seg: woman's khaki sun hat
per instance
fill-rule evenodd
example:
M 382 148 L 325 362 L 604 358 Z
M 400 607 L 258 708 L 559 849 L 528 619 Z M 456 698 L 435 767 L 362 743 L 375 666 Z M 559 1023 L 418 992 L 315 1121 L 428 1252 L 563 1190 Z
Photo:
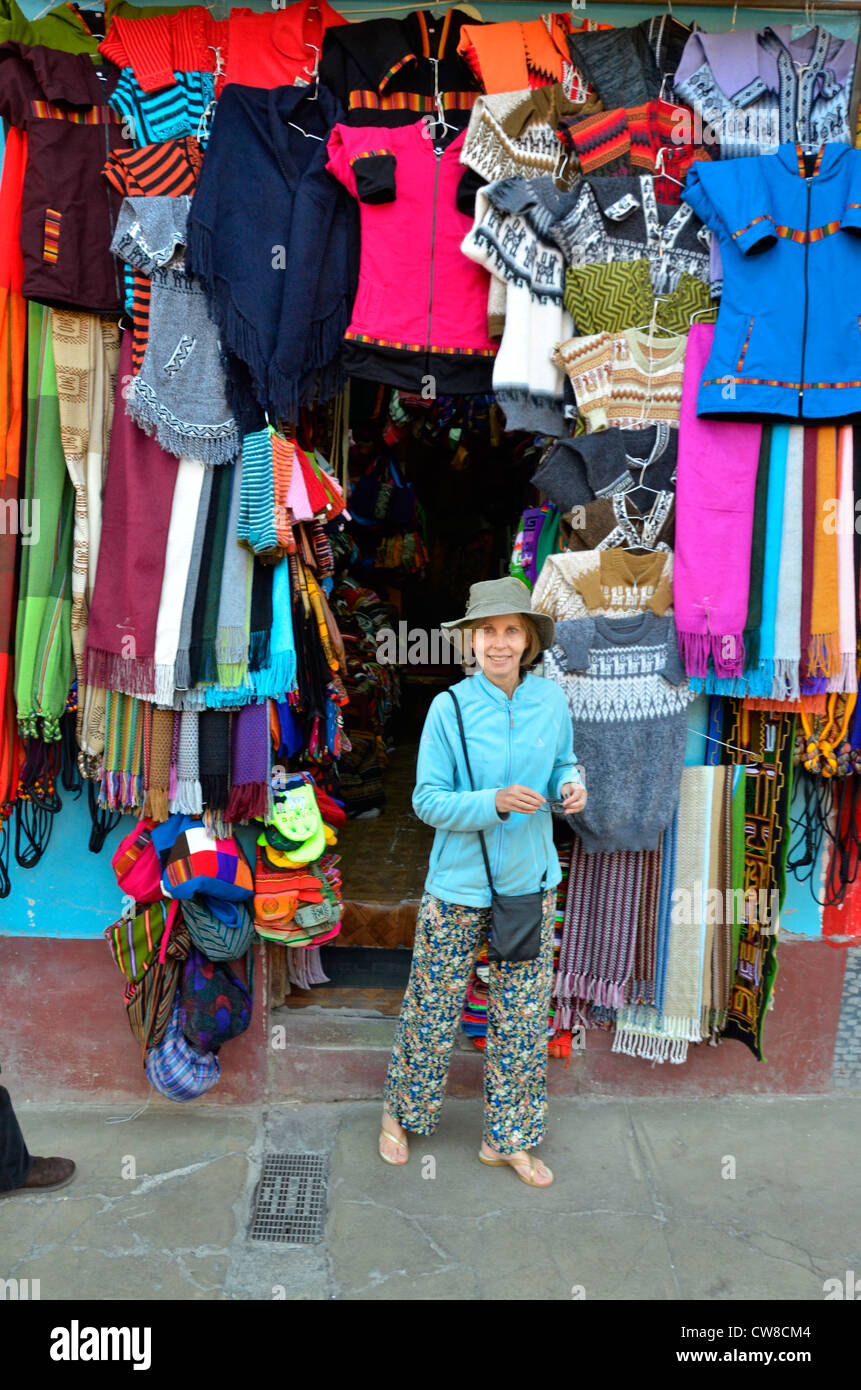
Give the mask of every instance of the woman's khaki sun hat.
M 533 620 L 538 628 L 542 649 L 546 649 L 554 645 L 555 625 L 552 618 L 531 608 L 531 594 L 529 588 L 520 580 L 512 575 L 498 579 L 478 582 L 470 586 L 466 615 L 462 618 L 441 623 L 442 630 L 462 629 L 486 618 L 514 614 L 520 614 Z

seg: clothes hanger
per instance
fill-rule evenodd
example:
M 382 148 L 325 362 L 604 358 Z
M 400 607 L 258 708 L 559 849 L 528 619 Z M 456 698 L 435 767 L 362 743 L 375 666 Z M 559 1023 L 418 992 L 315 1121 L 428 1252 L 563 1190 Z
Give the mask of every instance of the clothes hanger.
M 307 99 L 309 103 L 318 101 L 319 87 L 317 80 L 320 56 L 320 49 L 315 45 L 305 41 L 305 46 L 314 49 L 316 57 L 313 71 L 309 72 L 307 66 L 303 67 L 302 71 L 309 74 L 309 86 L 313 84 L 314 92 Z M 295 121 L 287 121 L 287 125 L 295 129 L 306 138 L 312 139 L 324 143 L 326 138 L 307 131 Z
M 692 326 L 700 314 L 714 313 L 716 306 L 694 311 L 689 320 L 691 326 Z
M 656 319 L 657 307 L 659 303 L 668 301 L 669 296 L 659 296 L 654 299 L 651 319 L 643 324 L 634 327 L 632 331 L 640 332 L 648 330 L 652 333 L 656 330 L 670 334 L 672 336 L 678 336 L 674 330 L 667 329 L 662 325 L 657 323 Z
M 667 0 L 667 8 L 669 16 L 672 19 L 682 27 L 690 32 L 690 26 L 686 24 L 682 21 L 677 19 L 673 11 L 672 4 L 672 0 Z
M 676 183 L 680 188 L 684 188 L 684 183 L 674 176 L 666 172 L 663 168 L 667 146 L 662 146 L 657 150 L 655 177 L 659 176 L 669 181 Z

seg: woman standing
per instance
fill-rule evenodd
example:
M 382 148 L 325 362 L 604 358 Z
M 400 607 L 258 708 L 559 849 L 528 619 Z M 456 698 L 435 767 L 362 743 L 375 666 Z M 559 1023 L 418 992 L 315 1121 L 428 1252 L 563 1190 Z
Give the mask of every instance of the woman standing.
M 543 1139 L 546 1104 L 547 1027 L 551 994 L 556 887 L 562 876 L 552 838 L 551 802 L 567 814 L 581 810 L 587 797 L 573 756 L 571 716 L 561 688 L 527 670 L 554 639 L 554 621 L 530 609 L 530 591 L 520 580 L 510 577 L 471 585 L 467 615 L 442 627 L 470 631 L 479 673 L 452 687 L 462 718 L 469 768 L 450 691 L 434 698 L 423 729 L 412 805 L 418 817 L 436 829 L 417 925 L 411 973 L 402 1008 L 386 1082 L 379 1153 L 387 1163 L 408 1162 L 407 1132 L 432 1134 L 442 1105 L 456 1030 L 475 952 L 491 925 L 489 870 L 498 895 L 521 895 L 543 890 L 539 954 L 534 958 L 491 961 L 486 1048 L 484 1133 L 478 1159 L 492 1166 L 509 1165 L 530 1186 L 549 1186 L 554 1174 L 527 1151 Z M 486 867 L 478 832 L 483 830 L 488 859 Z

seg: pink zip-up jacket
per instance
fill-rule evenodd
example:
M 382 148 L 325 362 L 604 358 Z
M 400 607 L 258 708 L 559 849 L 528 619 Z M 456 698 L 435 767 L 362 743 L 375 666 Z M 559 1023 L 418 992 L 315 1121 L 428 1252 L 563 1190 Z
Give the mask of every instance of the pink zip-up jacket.
M 465 257 L 460 248 L 473 220 L 457 208 L 456 196 L 463 169 L 459 159 L 465 131 L 438 153 L 424 119 L 400 128 L 335 126 L 328 141 L 328 169 L 360 203 L 361 253 L 358 287 L 351 321 L 345 337 L 345 367 L 349 372 L 418 391 L 425 373 L 434 376 L 438 391 L 491 391 L 492 361 L 498 346 L 488 336 L 487 307 L 490 278 L 487 271 Z

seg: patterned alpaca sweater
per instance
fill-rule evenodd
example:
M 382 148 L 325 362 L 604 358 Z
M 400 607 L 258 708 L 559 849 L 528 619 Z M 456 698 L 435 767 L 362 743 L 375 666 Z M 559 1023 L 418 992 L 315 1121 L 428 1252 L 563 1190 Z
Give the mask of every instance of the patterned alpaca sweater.
M 569 702 L 579 760 L 584 769 L 588 798 L 584 811 L 567 818 L 587 853 L 657 849 L 661 834 L 671 820 L 678 801 L 686 740 L 686 707 L 693 697 L 679 656 L 674 620 L 647 612 L 624 618 L 594 617 L 556 623 L 556 645 L 545 654 L 544 675 L 561 685 Z

